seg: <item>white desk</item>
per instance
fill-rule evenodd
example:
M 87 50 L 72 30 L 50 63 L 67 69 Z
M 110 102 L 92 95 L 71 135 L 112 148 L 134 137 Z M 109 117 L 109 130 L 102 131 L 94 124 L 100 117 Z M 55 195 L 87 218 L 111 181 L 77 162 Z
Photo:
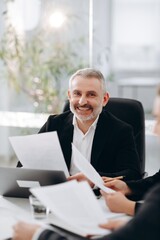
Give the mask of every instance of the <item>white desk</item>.
M 21 220 L 29 222 L 38 223 L 40 224 L 49 222 L 50 218 L 49 218 L 45 220 L 34 220 L 31 214 L 31 208 L 30 210 L 29 200 L 24 198 L 9 198 L 0 196 L 0 240 L 4 239 L 9 238 L 12 236 L 12 227 L 17 221 Z
M 12 227 L 17 221 L 22 220 L 24 221 L 42 224 L 54 222 L 58 226 L 60 221 L 55 218 L 54 214 L 49 214 L 48 218 L 44 220 L 34 220 L 31 214 L 31 210 L 29 205 L 29 201 L 28 199 L 16 198 L 8 198 L 0 196 L 0 240 L 4 239 L 9 238 L 12 236 Z M 124 216 L 124 215 L 120 214 L 112 213 L 108 210 L 102 198 L 99 201 L 102 208 L 106 213 L 106 219 L 113 218 L 117 217 L 116 218 Z
M 0 196 L 0 224 L 1 228 L 0 235 L 0 239 L 3 239 L 8 238 L 12 236 L 12 225 L 16 223 L 18 219 L 24 218 L 28 219 L 29 217 L 29 215 L 27 209 L 25 211 L 25 207 L 26 203 L 23 201 L 19 202 L 18 199 L 16 204 L 14 203 L 14 199 L 12 203 L 12 199 L 9 199 L 9 200 Z M 23 208 L 22 206 L 23 203 Z M 24 207 L 24 211 L 23 209 Z

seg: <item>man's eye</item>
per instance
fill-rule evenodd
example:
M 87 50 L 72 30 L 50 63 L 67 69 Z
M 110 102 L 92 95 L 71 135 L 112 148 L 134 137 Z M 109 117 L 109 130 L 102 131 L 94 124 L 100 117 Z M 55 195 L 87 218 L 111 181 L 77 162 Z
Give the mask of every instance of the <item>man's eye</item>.
M 80 96 L 80 93 L 78 92 L 74 92 L 73 95 L 76 96 Z
M 95 97 L 97 95 L 94 93 L 89 93 L 88 95 L 91 97 Z

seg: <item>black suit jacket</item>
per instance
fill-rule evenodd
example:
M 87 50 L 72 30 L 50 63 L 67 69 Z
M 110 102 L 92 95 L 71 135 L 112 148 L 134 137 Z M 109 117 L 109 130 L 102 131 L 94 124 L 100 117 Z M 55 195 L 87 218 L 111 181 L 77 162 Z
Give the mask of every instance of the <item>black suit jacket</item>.
M 142 199 L 147 192 L 154 186 L 158 183 L 160 183 L 160 169 L 157 173 L 152 176 L 142 179 L 136 181 L 132 181 L 126 182 L 129 187 L 132 191 L 133 195 L 136 195 L 138 199 L 138 200 Z
M 152 191 L 150 191 L 146 197 L 145 202 L 138 212 L 136 216 L 125 226 L 114 232 L 101 238 L 98 239 L 103 240 L 159 240 L 160 238 L 160 185 L 158 184 L 157 186 L 152 189 Z M 88 238 L 79 237 L 73 234 L 70 234 L 64 231 L 57 233 L 56 231 L 58 230 L 53 231 L 49 230 L 45 230 L 40 236 L 37 240 L 44 240 L 42 239 L 49 240 L 79 240 L 86 239 Z
M 101 176 L 110 176 L 112 177 L 121 175 L 125 176 L 126 180 L 136 179 L 140 178 L 140 168 L 138 155 L 137 153 L 133 136 L 132 127 L 118 119 L 108 112 L 102 111 L 99 117 L 93 141 L 91 156 L 91 163 L 95 169 L 99 172 Z M 53 131 L 57 131 L 60 143 L 62 150 L 68 169 L 70 169 L 71 156 L 72 152 L 71 145 L 73 137 L 73 125 L 72 123 L 73 119 L 73 115 L 69 110 L 59 115 L 53 115 L 49 116 L 48 120 L 40 130 L 39 133 L 41 133 Z
M 130 199 L 135 200 L 139 200 L 144 199 L 145 194 L 153 187 L 157 184 L 160 184 L 160 169 L 157 173 L 152 176 L 145 178 L 146 179 L 141 179 L 136 181 L 132 181 L 126 182 L 128 186 L 132 191 L 132 196 L 129 196 Z M 135 211 L 137 214 L 137 212 L 143 203 L 137 202 L 135 207 Z
M 145 199 L 145 202 L 139 210 L 136 216 L 124 227 L 106 237 L 102 238 L 104 240 L 151 240 L 156 240 L 160 239 L 160 188 L 160 184 L 158 184 L 148 193 Z

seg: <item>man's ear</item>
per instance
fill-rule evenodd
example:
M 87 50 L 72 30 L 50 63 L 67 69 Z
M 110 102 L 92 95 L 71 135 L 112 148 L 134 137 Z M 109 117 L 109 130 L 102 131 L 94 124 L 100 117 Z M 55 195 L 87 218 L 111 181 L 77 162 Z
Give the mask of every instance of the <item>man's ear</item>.
M 68 98 L 70 101 L 71 95 L 70 90 L 68 90 Z
M 108 92 L 107 91 L 104 95 L 103 100 L 103 106 L 105 106 L 108 102 L 110 97 Z

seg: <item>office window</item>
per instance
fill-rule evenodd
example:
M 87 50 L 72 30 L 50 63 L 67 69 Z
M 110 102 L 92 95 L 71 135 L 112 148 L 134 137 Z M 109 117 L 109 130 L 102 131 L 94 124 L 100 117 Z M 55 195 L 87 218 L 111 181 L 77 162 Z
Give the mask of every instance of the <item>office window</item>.
M 1 143 L 0 156 L 0 165 L 9 164 L 15 161 L 15 157 L 8 140 L 8 136 L 37 133 L 39 128 L 44 124 L 49 114 L 61 112 L 64 102 L 67 97 L 68 80 L 71 74 L 78 68 L 89 66 L 89 53 L 88 49 L 89 41 L 89 2 L 85 0 L 20 0 L 8 1 L 2 0 L 0 3 L 0 81 L 1 85 L 0 92 L 1 97 L 0 108 L 0 139 Z
M 113 0 L 112 5 L 112 60 L 113 68 L 117 70 L 155 70 L 159 68 L 160 60 L 160 30 L 159 26 L 160 18 L 160 0 Z

